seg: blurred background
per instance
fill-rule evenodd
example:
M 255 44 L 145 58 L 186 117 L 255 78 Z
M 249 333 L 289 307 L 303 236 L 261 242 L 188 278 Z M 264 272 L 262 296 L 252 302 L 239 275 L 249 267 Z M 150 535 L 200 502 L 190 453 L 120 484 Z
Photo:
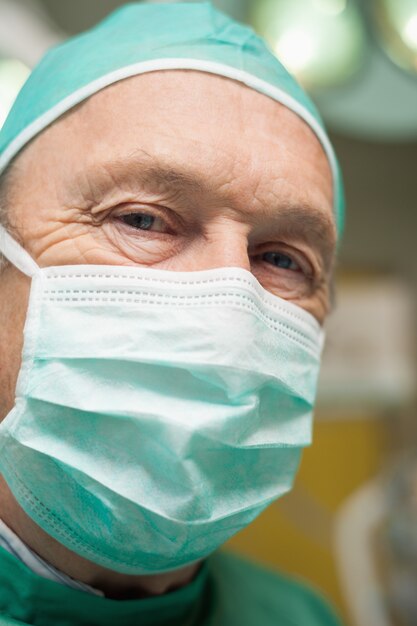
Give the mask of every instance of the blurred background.
M 417 409 L 416 397 L 417 251 L 417 0 L 218 0 L 213 3 L 236 18 L 252 25 L 266 40 L 280 59 L 308 90 L 323 115 L 340 160 L 344 174 L 348 207 L 346 231 L 339 255 L 336 308 L 330 320 L 316 416 L 314 446 L 307 451 L 293 492 L 269 508 L 257 521 L 230 542 L 230 548 L 309 581 L 331 598 L 350 626 L 408 626 L 417 624 Z M 90 27 L 124 1 L 111 0 L 0 0 L 0 127 L 17 92 L 32 67 L 50 45 Z

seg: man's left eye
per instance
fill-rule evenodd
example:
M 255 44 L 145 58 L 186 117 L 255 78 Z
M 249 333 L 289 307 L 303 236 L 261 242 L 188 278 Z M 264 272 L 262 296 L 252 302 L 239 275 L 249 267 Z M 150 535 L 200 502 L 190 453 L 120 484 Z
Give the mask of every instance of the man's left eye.
M 262 255 L 262 259 L 266 262 L 271 264 L 278 268 L 283 269 L 294 271 L 298 271 L 302 268 L 289 256 L 285 254 L 278 252 L 267 252 Z
M 163 220 L 156 216 L 150 214 L 144 213 L 129 213 L 131 214 L 121 215 L 119 219 L 125 224 L 135 229 L 140 230 L 162 232 L 167 232 L 167 227 Z

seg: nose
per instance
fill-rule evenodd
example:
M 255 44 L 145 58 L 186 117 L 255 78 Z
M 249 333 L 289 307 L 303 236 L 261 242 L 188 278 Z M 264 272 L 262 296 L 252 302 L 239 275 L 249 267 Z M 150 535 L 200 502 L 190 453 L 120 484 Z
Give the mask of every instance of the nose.
M 187 258 L 182 260 L 188 266 L 181 269 L 188 271 L 197 271 L 217 268 L 222 267 L 238 267 L 249 271 L 251 266 L 248 251 L 248 239 L 249 229 L 248 225 L 237 222 L 235 220 L 221 219 L 208 225 L 203 233 L 194 239 L 187 251 Z

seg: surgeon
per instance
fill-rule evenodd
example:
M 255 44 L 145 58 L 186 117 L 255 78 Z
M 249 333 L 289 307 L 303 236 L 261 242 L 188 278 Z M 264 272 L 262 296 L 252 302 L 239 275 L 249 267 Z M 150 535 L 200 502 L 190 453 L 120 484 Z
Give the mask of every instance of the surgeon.
M 49 51 L 22 89 L 0 134 L 1 208 L 0 349 L 0 625 L 73 626 L 337 626 L 337 617 L 321 598 L 306 586 L 216 550 L 292 486 L 303 448 L 310 444 L 312 417 L 336 247 L 343 224 L 343 197 L 337 161 L 318 115 L 309 99 L 258 37 L 206 3 L 127 4 L 91 30 Z

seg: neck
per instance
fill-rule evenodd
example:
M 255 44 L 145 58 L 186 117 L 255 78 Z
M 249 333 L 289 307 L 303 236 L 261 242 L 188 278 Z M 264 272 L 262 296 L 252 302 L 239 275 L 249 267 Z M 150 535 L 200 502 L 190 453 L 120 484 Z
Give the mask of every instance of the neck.
M 180 588 L 191 582 L 200 567 L 199 563 L 166 573 L 150 575 L 126 575 L 104 568 L 89 561 L 69 550 L 46 533 L 28 517 L 15 500 L 3 478 L 0 475 L 0 517 L 25 544 L 51 565 L 74 579 L 103 592 L 106 597 L 117 599 L 137 599 L 165 594 Z

